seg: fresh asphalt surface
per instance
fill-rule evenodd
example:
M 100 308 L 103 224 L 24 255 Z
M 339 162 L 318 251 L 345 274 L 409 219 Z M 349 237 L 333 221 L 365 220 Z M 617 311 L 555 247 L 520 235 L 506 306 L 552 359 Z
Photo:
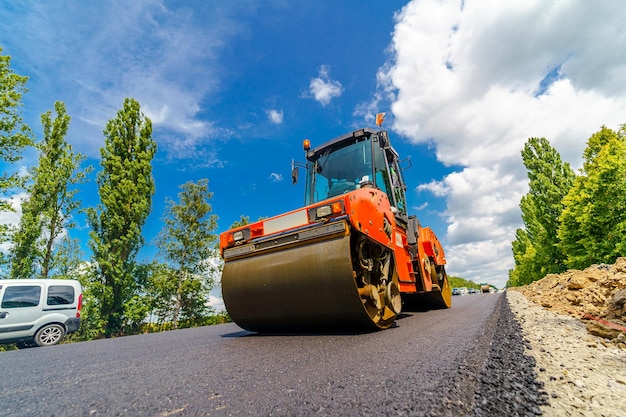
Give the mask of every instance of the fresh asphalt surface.
M 452 309 L 403 313 L 394 328 L 371 333 L 337 334 L 257 335 L 230 324 L 16 351 L 0 352 L 0 416 L 156 416 L 310 416 L 475 415 L 475 395 L 481 384 L 481 372 L 485 367 L 492 342 L 498 338 L 497 321 L 506 305 L 501 294 L 454 296 Z

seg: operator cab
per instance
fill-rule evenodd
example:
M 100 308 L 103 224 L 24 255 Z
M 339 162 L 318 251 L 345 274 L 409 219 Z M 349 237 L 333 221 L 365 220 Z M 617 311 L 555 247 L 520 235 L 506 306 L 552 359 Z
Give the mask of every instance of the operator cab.
M 364 128 L 336 138 L 314 149 L 309 149 L 305 141 L 307 175 L 305 199 L 305 206 L 364 187 L 375 187 L 386 193 L 397 217 L 406 219 L 406 205 L 405 192 L 406 188 L 399 165 L 399 158 L 397 152 L 391 147 L 386 131 L 378 131 L 368 128 Z

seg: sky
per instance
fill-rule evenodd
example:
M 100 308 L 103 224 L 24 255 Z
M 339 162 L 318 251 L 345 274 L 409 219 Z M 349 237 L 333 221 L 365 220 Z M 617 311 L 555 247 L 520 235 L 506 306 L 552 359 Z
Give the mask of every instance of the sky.
M 151 119 L 158 151 L 152 165 L 156 186 L 152 212 L 143 229 L 146 242 L 138 260 L 150 260 L 155 256 L 152 240 L 161 228 L 165 198 L 176 199 L 180 184 L 208 177 L 213 214 L 218 215 L 218 232 L 224 231 L 243 214 L 252 220 L 277 215 L 304 205 L 304 183 L 291 184 L 291 160 L 304 162 L 302 139 L 309 138 L 313 146 L 361 127 L 374 127 L 374 114 L 387 112 L 384 126 L 401 158 L 411 157 L 411 167 L 404 172 L 410 213 L 435 231 L 446 251 L 448 274 L 503 287 L 514 264 L 511 249 L 516 229 L 522 226 L 519 203 L 529 184 L 520 153 L 528 137 L 545 137 L 574 169 L 580 168 L 587 139 L 603 125 L 616 130 L 626 121 L 626 8 L 621 0 L 591 1 L 413 0 L 276 1 L 152 0 L 86 2 L 77 0 L 3 0 L 0 6 L 0 46 L 17 74 L 29 76 L 23 110 L 24 120 L 41 140 L 40 115 L 63 100 L 72 119 L 67 139 L 94 169 L 91 181 L 81 187 L 78 197 L 86 208 L 99 204 L 96 181 L 104 126 L 121 109 L 126 96 L 138 100 L 145 115 Z M 78 228 L 70 232 L 85 244 L 90 229 L 85 219 L 77 214 Z M 35 154 L 26 154 L 22 161 L 4 170 L 24 170 L 36 163 Z

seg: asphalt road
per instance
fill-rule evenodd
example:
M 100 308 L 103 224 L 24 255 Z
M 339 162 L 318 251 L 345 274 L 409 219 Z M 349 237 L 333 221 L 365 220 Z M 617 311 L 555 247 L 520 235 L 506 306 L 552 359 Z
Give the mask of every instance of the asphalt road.
M 93 416 L 309 416 L 457 415 L 471 412 L 482 369 L 485 365 L 492 341 L 498 336 L 497 321 L 503 298 L 499 293 L 453 297 L 452 309 L 404 313 L 394 328 L 379 332 L 352 334 L 310 334 L 261 336 L 244 331 L 234 324 L 230 324 L 16 351 L 0 352 L 0 416 Z

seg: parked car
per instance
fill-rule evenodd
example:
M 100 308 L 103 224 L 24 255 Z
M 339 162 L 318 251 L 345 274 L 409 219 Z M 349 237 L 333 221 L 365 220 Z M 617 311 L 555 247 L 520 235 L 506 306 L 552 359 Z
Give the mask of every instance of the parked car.
M 82 304 L 82 289 L 80 284 L 77 280 L 54 279 L 18 279 L 14 280 L 0 280 L 0 344 L 17 343 L 18 347 L 49 346 L 59 343 L 66 335 L 79 329 Z
M 452 295 L 461 295 L 460 289 L 455 287 L 455 288 L 452 289 Z
M 460 287 L 459 289 L 461 294 L 459 295 L 468 295 L 469 293 L 469 291 L 467 287 Z

